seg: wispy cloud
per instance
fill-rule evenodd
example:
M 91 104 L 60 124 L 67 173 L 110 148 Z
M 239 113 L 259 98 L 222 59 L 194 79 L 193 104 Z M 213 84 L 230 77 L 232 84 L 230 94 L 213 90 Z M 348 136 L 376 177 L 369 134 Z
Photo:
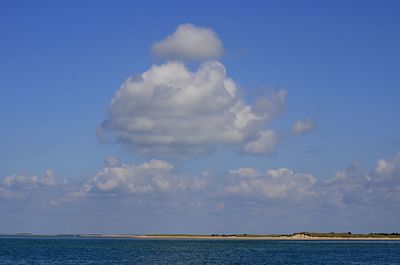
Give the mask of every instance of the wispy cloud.
M 311 119 L 306 119 L 308 120 L 300 120 L 295 122 L 292 127 L 292 133 L 297 135 L 299 134 L 303 134 L 311 131 L 315 129 L 316 127 L 316 123 L 315 121 Z

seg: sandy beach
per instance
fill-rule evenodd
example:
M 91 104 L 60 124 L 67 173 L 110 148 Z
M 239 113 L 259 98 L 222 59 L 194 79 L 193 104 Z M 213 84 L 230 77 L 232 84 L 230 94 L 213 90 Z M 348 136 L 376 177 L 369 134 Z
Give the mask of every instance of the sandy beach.
M 126 238 L 149 239 L 182 239 L 217 240 L 308 240 L 315 241 L 322 240 L 333 241 L 331 240 L 340 241 L 346 240 L 371 241 L 400 240 L 400 237 L 317 237 L 302 235 L 275 236 L 252 236 L 230 235 L 174 235 L 99 235 L 96 237 L 103 237 Z

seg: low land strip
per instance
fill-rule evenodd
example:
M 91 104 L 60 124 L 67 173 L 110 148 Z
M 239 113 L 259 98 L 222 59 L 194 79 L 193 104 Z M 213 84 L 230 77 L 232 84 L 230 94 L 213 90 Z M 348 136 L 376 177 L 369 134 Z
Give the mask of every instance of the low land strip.
M 205 235 L 183 234 L 150 234 L 146 235 L 124 234 L 68 234 L 44 235 L 27 233 L 5 234 L 0 234 L 0 237 L 59 237 L 82 238 L 125 238 L 148 239 L 231 239 L 254 240 L 400 240 L 400 233 L 374 233 L 364 234 L 340 233 L 332 232 L 328 233 L 310 232 L 299 232 L 301 233 L 285 234 L 215 234 Z

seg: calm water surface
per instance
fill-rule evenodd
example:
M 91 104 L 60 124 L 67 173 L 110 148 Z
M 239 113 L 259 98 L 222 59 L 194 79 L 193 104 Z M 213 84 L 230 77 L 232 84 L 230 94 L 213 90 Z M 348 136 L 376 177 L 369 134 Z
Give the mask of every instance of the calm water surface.
M 394 241 L 312 241 L 268 241 L 246 240 L 176 240 L 122 239 L 81 239 L 59 238 L 0 238 L 0 264 L 39 264 L 43 265 L 72 264 L 320 264 L 329 265 L 344 264 L 371 265 L 400 264 L 400 241 Z

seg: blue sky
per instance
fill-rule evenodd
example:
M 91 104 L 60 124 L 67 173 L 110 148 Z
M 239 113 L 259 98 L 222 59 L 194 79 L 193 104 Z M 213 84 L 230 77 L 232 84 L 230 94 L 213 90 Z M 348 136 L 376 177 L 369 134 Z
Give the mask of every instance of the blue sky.
M 289 232 L 315 228 L 325 230 L 394 231 L 400 214 L 397 205 L 400 197 L 400 132 L 399 117 L 400 55 L 400 4 L 396 1 L 257 1 L 246 3 L 231 1 L 184 3 L 177 1 L 162 2 L 102 1 L 2 1 L 0 11 L 0 88 L 2 95 L 0 99 L 2 128 L 0 134 L 0 211 L 7 214 L 0 223 L 3 231 L 64 232 L 259 232 Z M 144 81 L 127 82 L 127 77 L 137 77 L 161 64 L 173 74 L 169 77 L 190 86 L 194 81 L 181 79 L 172 63 L 177 61 L 182 72 L 193 74 L 202 67 L 206 73 L 219 75 L 223 68 L 227 74 L 219 76 L 223 82 L 230 78 L 238 88 L 234 98 L 219 106 L 220 84 L 214 87 L 205 79 L 201 79 L 197 89 L 213 88 L 213 94 L 203 98 L 199 96 L 193 105 L 181 107 L 165 99 L 165 106 L 157 103 L 171 89 L 182 89 L 181 85 L 162 84 L 153 98 L 136 102 L 135 95 L 118 97 L 116 92 L 135 85 L 147 89 Z M 239 102 L 254 109 L 258 99 L 265 99 L 274 110 L 262 108 L 252 123 L 239 128 L 227 113 Z M 159 131 L 132 132 L 122 118 L 153 122 Z M 197 34 L 211 34 L 206 44 L 184 46 L 181 42 Z M 183 26 L 183 39 L 176 37 L 172 46 L 162 41 Z M 92 226 L 103 206 L 114 209 L 96 226 Z M 140 191 L 127 188 L 141 182 L 155 190 Z M 276 184 L 269 170 L 277 170 L 282 179 Z M 306 129 L 295 132 L 293 127 L 296 122 L 308 125 Z M 322 215 L 328 216 L 324 226 L 313 220 Z M 112 170 L 129 166 L 122 177 Z M 141 171 L 146 163 L 159 173 Z M 111 187 L 105 185 L 118 176 L 118 185 Z M 258 173 L 237 173 L 244 168 L 251 168 Z M 120 162 L 104 163 L 104 157 L 112 157 Z M 172 139 L 170 144 L 160 144 L 160 137 Z M 240 220 L 240 212 L 248 213 L 250 220 Z M 104 129 L 107 140 L 99 138 L 99 128 Z M 161 43 L 164 52 L 154 50 L 155 43 Z M 24 216 L 33 216 L 35 221 L 21 221 Z M 151 159 L 165 163 L 161 170 Z M 66 228 L 61 224 L 66 217 L 71 225 Z M 198 54 L 205 47 L 210 47 L 205 56 Z M 282 102 L 277 99 L 280 91 L 286 95 Z M 29 199 L 32 205 L 28 208 L 22 205 Z M 172 113 L 184 111 L 180 119 Z M 135 177 L 151 179 L 150 184 Z M 160 222 L 148 223 L 157 216 Z M 161 175 L 167 182 L 158 182 Z M 278 170 L 289 169 L 291 173 Z

